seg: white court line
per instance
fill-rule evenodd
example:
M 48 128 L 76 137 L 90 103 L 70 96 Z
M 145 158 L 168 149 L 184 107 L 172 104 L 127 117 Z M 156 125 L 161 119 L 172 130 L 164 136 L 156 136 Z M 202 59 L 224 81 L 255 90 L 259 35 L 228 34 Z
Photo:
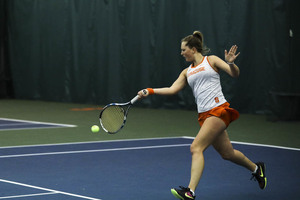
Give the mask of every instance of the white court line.
M 272 145 L 260 144 L 252 143 L 240 142 L 236 141 L 232 141 L 232 143 L 237 144 L 247 145 L 254 146 L 264 147 L 275 148 L 281 149 L 288 150 L 300 151 L 300 149 L 298 148 L 285 147 L 281 146 Z
M 159 137 L 157 138 L 147 138 L 129 139 L 110 140 L 96 141 L 79 142 L 63 143 L 59 143 L 45 144 L 27 145 L 12 146 L 8 146 L 0 147 L 0 149 L 15 148 L 20 148 L 33 147 L 37 147 L 54 146 L 71 145 L 91 144 L 111 143 L 122 142 L 140 141 L 158 140 L 176 139 L 192 139 L 188 137 Z
M 11 126 L 9 127 L 13 126 L 11 127 L 16 126 L 23 126 L 29 123 L 25 123 L 21 122 L 20 123 L 8 124 L 0 124 L 0 128 L 2 126 L 6 127 L 4 126 Z M 31 124 L 32 124 L 32 123 L 31 122 Z
M 38 196 L 42 196 L 46 195 L 57 194 L 56 192 L 49 192 L 47 193 L 41 193 L 31 194 L 23 195 L 9 196 L 0 197 L 0 199 L 4 199 L 19 198 L 27 197 Z
M 263 144 L 253 143 L 241 142 L 235 141 L 231 141 L 231 143 L 235 144 L 239 144 L 253 146 L 265 147 L 274 148 L 289 150 L 300 151 L 300 149 L 298 148 L 285 147 L 281 146 L 271 145 Z M 185 137 L 181 137 L 187 139 L 192 139 L 193 141 L 194 137 L 184 136 Z
M 78 197 L 79 198 L 91 200 L 102 200 L 100 199 L 94 198 L 81 195 L 74 194 L 60 191 L 46 188 L 35 186 L 31 185 L 18 182 L 12 181 L 1 179 L 0 178 L 0 182 L 8 183 L 10 184 L 19 185 L 24 187 L 33 188 L 35 189 L 47 191 L 51 193 L 62 194 L 68 196 Z
M 43 122 L 36 121 L 24 120 L 15 119 L 5 118 L 0 118 L 0 120 L 7 120 L 15 122 L 28 123 L 35 124 L 39 124 L 52 125 L 56 126 L 71 127 L 77 127 L 76 125 L 64 124 L 55 123 Z M 14 130 L 12 129 L 0 129 L 0 131 L 3 130 Z M 27 129 L 29 128 L 25 128 L 23 129 Z M 17 127 L 16 129 L 18 129 Z
M 192 140 L 196 137 L 186 136 L 182 136 L 180 137 L 165 137 L 151 138 L 147 138 L 129 139 L 109 140 L 99 141 L 95 141 L 79 142 L 63 143 L 45 144 L 29 145 L 9 146 L 0 147 L 0 149 L 17 148 L 35 147 L 52 146 L 71 145 L 90 144 L 97 144 L 113 142 L 123 142 L 138 141 L 157 140 L 176 139 L 180 139 L 180 138 L 184 139 L 188 139 Z M 239 144 L 255 146 L 267 147 L 274 148 L 290 150 L 300 151 L 300 148 L 284 147 L 285 146 L 269 145 L 265 144 L 251 143 L 241 142 L 235 141 L 231 141 L 232 143 Z
M 102 152 L 115 151 L 134 150 L 146 149 L 165 148 L 175 147 L 190 146 L 190 144 L 177 144 L 175 145 L 163 145 L 151 146 L 133 147 L 118 148 L 104 149 L 87 150 L 73 151 L 54 152 L 36 153 L 28 154 L 24 154 L 8 155 L 0 156 L 0 158 L 6 158 L 25 157 L 39 156 L 54 155 L 70 154 L 85 153 Z
M 63 128 L 69 128 L 66 126 L 50 126 L 46 127 L 26 127 L 18 128 L 14 128 L 0 129 L 0 131 L 7 131 L 22 130 L 28 130 L 43 129 L 48 129 Z
M 157 140 L 177 139 L 187 139 L 194 140 L 195 137 L 187 136 L 183 136 L 179 137 L 165 137 L 151 138 L 147 138 L 129 139 L 109 140 L 100 141 L 96 141 L 78 142 L 64 143 L 44 144 L 28 145 L 8 146 L 0 147 L 0 149 L 15 148 L 37 147 L 50 146 L 72 145 L 89 144 L 97 144 L 113 142 L 123 142 L 138 141 Z M 290 150 L 293 150 L 300 151 L 300 148 L 296 148 L 288 147 L 273 145 L 264 144 L 252 143 L 243 142 L 235 141 L 230 141 L 233 143 L 246 145 L 257 146 L 275 148 Z

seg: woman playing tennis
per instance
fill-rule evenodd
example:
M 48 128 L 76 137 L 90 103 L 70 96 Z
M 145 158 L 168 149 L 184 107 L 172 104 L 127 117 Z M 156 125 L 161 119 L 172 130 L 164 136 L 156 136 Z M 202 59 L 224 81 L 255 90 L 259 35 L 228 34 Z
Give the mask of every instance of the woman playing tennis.
M 233 77 L 238 77 L 240 72 L 239 68 L 234 62 L 240 53 L 237 53 L 237 45 L 232 46 L 229 51 L 225 50 L 225 61 L 214 55 L 209 56 L 205 56 L 208 50 L 203 43 L 203 36 L 201 32 L 196 31 L 192 34 L 182 39 L 181 44 L 181 54 L 187 62 L 192 63 L 189 67 L 183 70 L 175 82 L 170 87 L 158 88 L 149 88 L 139 91 L 138 94 L 142 98 L 152 94 L 163 95 L 172 95 L 176 94 L 188 84 L 192 89 L 197 104 L 198 114 L 198 120 L 201 127 L 197 135 L 191 145 L 190 149 L 192 157 L 190 181 L 188 187 L 181 187 L 178 189 L 171 189 L 172 194 L 176 197 L 183 200 L 191 200 L 195 199 L 195 191 L 201 178 L 204 167 L 204 158 L 203 153 L 211 144 L 222 157 L 222 158 L 244 167 L 252 172 L 253 177 L 257 180 L 261 189 L 266 188 L 267 180 L 265 173 L 265 164 L 262 162 L 254 163 L 238 150 L 234 149 L 230 141 L 226 130 L 230 123 L 239 117 L 239 112 L 229 107 L 230 104 L 227 102 L 222 92 L 220 81 L 219 71 L 222 70 Z

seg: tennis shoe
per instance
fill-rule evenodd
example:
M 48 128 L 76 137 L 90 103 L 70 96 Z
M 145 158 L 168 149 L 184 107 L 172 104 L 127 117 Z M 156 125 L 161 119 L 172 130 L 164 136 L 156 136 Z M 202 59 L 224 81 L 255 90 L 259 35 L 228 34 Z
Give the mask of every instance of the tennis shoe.
M 266 171 L 266 167 L 264 163 L 263 162 L 259 162 L 255 164 L 258 166 L 257 172 L 256 170 L 256 173 L 252 173 L 252 176 L 251 181 L 254 177 L 258 182 L 259 186 L 261 189 L 265 189 L 267 184 L 267 180 L 265 172 Z
M 194 197 L 193 192 L 191 192 L 190 188 L 187 188 L 180 186 L 179 185 L 180 189 L 176 189 L 172 188 L 171 191 L 172 194 L 177 198 L 183 200 L 193 200 L 195 199 L 195 195 Z

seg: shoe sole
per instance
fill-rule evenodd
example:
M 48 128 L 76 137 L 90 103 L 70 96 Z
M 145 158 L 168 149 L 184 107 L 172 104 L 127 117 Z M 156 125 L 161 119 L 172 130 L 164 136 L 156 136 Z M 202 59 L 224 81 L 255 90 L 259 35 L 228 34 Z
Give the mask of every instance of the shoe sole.
M 263 164 L 263 171 L 265 183 L 264 187 L 261 189 L 265 189 L 267 185 L 267 180 L 265 172 L 266 170 L 266 166 L 264 162 Z
M 177 198 L 183 200 L 185 199 L 183 198 L 179 195 L 175 189 L 171 189 L 171 193 Z

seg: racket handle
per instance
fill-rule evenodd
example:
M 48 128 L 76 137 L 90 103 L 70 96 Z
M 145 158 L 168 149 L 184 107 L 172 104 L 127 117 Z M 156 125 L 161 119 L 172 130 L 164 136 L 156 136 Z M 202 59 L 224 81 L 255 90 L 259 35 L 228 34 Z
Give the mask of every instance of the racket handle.
M 131 101 L 130 100 L 131 104 L 133 104 L 137 101 L 139 100 L 139 95 L 135 96 Z

